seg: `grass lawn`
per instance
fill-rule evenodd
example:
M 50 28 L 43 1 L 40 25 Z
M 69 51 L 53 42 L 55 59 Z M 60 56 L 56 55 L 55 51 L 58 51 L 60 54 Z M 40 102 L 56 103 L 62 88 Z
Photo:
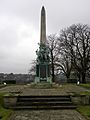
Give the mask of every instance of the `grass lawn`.
M 90 120 L 90 106 L 79 106 L 77 109 L 77 111 L 81 112 L 80 113 L 88 118 L 88 120 Z
M 90 89 L 90 84 L 81 84 L 79 85 L 88 89 Z
M 0 107 L 0 120 L 8 120 L 8 119 L 10 116 L 12 112 L 12 110 L 3 108 L 4 107 Z
M 90 92 L 88 91 L 84 91 L 86 92 L 80 92 L 80 95 L 90 95 Z
M 0 120 L 8 120 L 8 119 L 12 112 L 12 110 L 3 108 L 3 95 L 6 93 L 0 93 Z

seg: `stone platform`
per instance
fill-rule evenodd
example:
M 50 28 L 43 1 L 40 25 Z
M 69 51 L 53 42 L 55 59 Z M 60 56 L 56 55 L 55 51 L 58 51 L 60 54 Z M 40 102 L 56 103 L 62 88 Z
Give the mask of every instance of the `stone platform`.
M 23 110 L 13 111 L 15 112 L 11 115 L 10 120 L 74 120 L 72 119 L 77 120 L 86 120 L 82 115 L 75 110 L 70 110 L 64 109 L 66 110 L 33 110 L 35 111 L 31 110 Z M 0 89 L 1 94 L 3 92 L 9 93 L 10 91 L 14 92 L 18 92 L 22 93 L 20 95 L 22 96 L 27 95 L 25 96 L 32 95 L 69 95 L 71 93 L 75 93 L 73 92 L 77 93 L 82 92 L 87 90 L 83 88 L 78 86 L 69 84 L 67 85 L 59 85 L 57 84 L 51 88 L 45 89 L 38 89 L 40 88 L 36 89 L 38 88 L 35 89 L 30 87 L 30 85 L 21 85 L 7 86 L 3 88 Z

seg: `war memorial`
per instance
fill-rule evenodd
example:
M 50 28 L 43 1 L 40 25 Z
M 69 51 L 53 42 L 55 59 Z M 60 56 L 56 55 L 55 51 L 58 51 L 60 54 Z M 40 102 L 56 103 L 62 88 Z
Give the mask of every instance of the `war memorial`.
M 45 82 L 48 83 L 52 83 L 51 77 L 50 74 L 50 66 L 49 53 L 49 49 L 46 44 L 46 20 L 45 9 L 43 5 L 41 12 L 41 25 L 40 23 L 41 27 L 40 33 L 40 37 L 39 52 L 38 50 L 36 51 L 37 57 L 36 72 L 35 84 L 36 83 L 38 83 L 43 82 L 41 83 Z
M 77 107 L 77 106 L 84 105 L 90 105 L 90 95 L 81 94 L 79 93 L 84 92 L 88 90 L 75 84 L 66 84 L 64 85 L 60 84 L 56 84 L 52 82 L 52 79 L 50 73 L 50 63 L 49 52 L 50 52 L 47 45 L 46 44 L 46 19 L 45 10 L 44 6 L 42 6 L 41 13 L 41 19 L 40 26 L 41 24 L 40 33 L 40 39 L 39 50 L 36 51 L 37 56 L 36 69 L 36 76 L 33 83 L 32 84 L 24 85 L 13 85 L 7 86 L 1 89 L 0 88 L 0 93 L 8 93 L 6 94 L 5 94 L 3 99 L 4 103 L 3 105 L 5 109 L 9 108 L 13 110 L 9 120 L 87 120 L 85 117 L 78 112 L 76 111 Z M 46 84 L 46 86 L 44 87 L 42 86 Z M 48 89 L 47 87 L 48 85 Z

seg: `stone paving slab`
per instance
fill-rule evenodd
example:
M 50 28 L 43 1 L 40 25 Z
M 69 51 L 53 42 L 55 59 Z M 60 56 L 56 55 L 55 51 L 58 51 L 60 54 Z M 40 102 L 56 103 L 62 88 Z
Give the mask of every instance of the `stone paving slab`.
M 27 85 L 19 85 L 7 86 L 3 88 L 0 89 L 0 92 L 8 92 L 6 93 L 11 92 L 22 92 L 21 96 L 22 95 L 66 95 L 70 93 L 75 93 L 73 92 L 77 93 L 85 91 L 87 91 L 87 89 L 86 88 L 82 88 L 82 87 L 75 85 L 70 84 L 66 85 L 62 85 L 56 86 L 52 88 L 48 89 L 33 89 L 29 87 L 31 86 Z
M 29 87 L 31 86 L 24 86 L 24 88 L 22 94 L 23 95 L 66 95 L 70 93 L 75 93 L 73 92 L 77 93 L 81 92 L 86 91 L 86 89 L 76 85 L 69 84 L 67 85 L 59 85 L 49 89 L 33 89 Z
M 0 88 L 0 92 L 5 92 L 6 93 L 11 92 L 24 91 L 24 85 L 12 85 L 8 86 L 5 86 L 7 87 Z
M 87 91 L 87 89 L 81 87 L 76 85 L 68 84 L 69 85 L 64 85 L 56 86 L 55 88 L 45 89 L 33 89 L 29 87 L 31 86 L 27 85 L 17 85 L 7 86 L 3 88 L 0 88 L 0 92 L 12 92 L 17 91 L 15 92 L 21 91 L 25 96 L 25 94 L 28 95 L 40 95 L 38 94 L 43 95 L 41 94 L 45 95 L 50 94 L 48 95 L 53 94 L 57 94 L 55 95 L 60 94 L 58 95 L 63 94 L 67 94 L 71 92 L 76 92 L 77 93 L 85 91 Z
M 74 110 L 42 110 L 34 111 L 28 110 L 30 111 L 21 110 L 23 111 L 15 111 L 14 113 L 10 118 L 10 120 L 86 120 L 81 114 Z

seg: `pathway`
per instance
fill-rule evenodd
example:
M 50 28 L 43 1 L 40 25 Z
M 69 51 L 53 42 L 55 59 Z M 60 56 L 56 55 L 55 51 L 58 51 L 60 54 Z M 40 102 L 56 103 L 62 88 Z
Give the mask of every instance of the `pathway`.
M 86 120 L 81 114 L 74 110 L 47 110 L 33 111 L 26 111 L 22 110 L 24 111 L 15 111 L 15 113 L 11 116 L 10 120 Z
M 73 92 L 77 93 L 85 91 L 87 91 L 87 89 L 80 87 L 76 85 L 69 84 L 67 85 L 62 85 L 53 87 L 55 88 L 45 89 L 33 89 L 29 87 L 31 86 L 27 85 L 18 85 L 8 86 L 1 88 L 0 87 L 0 92 L 20 92 L 21 90 L 23 96 L 24 95 L 65 95 L 69 93 L 73 93 Z

